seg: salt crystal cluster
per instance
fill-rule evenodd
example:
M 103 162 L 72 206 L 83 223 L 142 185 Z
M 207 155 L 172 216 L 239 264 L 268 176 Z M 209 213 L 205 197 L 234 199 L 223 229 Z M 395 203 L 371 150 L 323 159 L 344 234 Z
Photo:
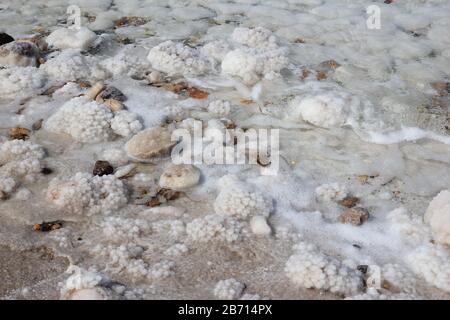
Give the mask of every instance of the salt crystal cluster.
M 85 50 L 91 47 L 95 44 L 97 39 L 97 35 L 92 31 L 85 27 L 78 28 L 63 28 L 57 29 L 50 34 L 46 39 L 47 45 L 60 49 L 76 49 Z
M 4 98 L 13 98 L 17 96 L 24 97 L 30 97 L 40 93 L 45 90 L 45 87 L 48 81 L 47 74 L 40 69 L 32 67 L 9 67 L 4 69 L 0 68 L 0 95 Z
M 210 102 L 208 106 L 208 110 L 209 112 L 218 116 L 225 116 L 229 114 L 231 110 L 231 105 L 229 101 L 221 100 L 215 100 Z
M 294 285 L 308 289 L 312 288 L 330 291 L 330 292 L 348 295 L 357 294 L 362 288 L 363 280 L 360 272 L 350 267 L 346 264 L 336 259 L 321 252 L 315 245 L 305 242 L 301 242 L 294 246 L 294 254 L 286 261 L 285 272 Z
M 445 291 L 450 293 L 450 257 L 448 248 L 438 245 L 427 244 L 420 246 L 407 255 L 406 260 L 409 264 L 410 268 L 418 275 L 424 278 L 427 283 Z
M 104 79 L 108 76 L 107 72 L 100 67 L 99 60 L 95 57 L 81 54 L 78 50 L 72 49 L 68 49 L 61 52 L 57 55 L 53 54 L 40 68 L 48 74 L 51 79 L 62 82 L 82 80 Z
M 195 219 L 186 225 L 186 233 L 191 241 L 203 243 L 216 242 L 227 242 L 229 243 L 237 241 L 242 237 L 243 224 L 235 219 L 217 214 L 211 214 Z
M 80 172 L 67 179 L 57 178 L 53 179 L 50 183 L 47 192 L 47 197 L 53 204 L 62 209 L 78 214 L 84 214 L 88 216 L 96 214 L 110 214 L 124 206 L 127 202 L 127 192 L 125 187 L 121 180 L 112 175 L 94 176 L 90 174 Z
M 264 78 L 270 80 L 278 76 L 281 70 L 288 65 L 287 50 L 285 47 L 279 47 L 276 42 L 276 38 L 272 35 L 271 31 L 261 27 L 252 29 L 246 28 L 236 28 L 230 38 L 239 45 L 236 49 L 228 52 L 223 59 L 221 66 L 223 74 L 238 78 L 248 85 L 252 85 Z
M 223 177 L 217 182 L 220 189 L 219 193 L 214 203 L 214 208 L 216 213 L 237 218 L 238 219 L 246 219 L 258 215 L 265 217 L 268 217 L 273 208 L 271 200 L 265 198 L 260 192 L 252 190 L 250 186 L 243 183 L 236 176 L 228 175 Z
M 426 223 L 428 223 L 431 227 L 432 232 L 436 241 L 444 245 L 450 246 L 450 190 L 443 190 L 431 201 L 427 210 L 424 217 Z
M 245 289 L 245 285 L 237 280 L 233 278 L 229 278 L 231 279 L 222 280 L 217 283 L 215 287 L 213 292 L 215 297 L 218 299 L 223 300 L 236 300 L 240 298 L 244 289 Z
M 49 131 L 57 133 L 64 133 L 69 135 L 76 141 L 87 143 L 96 143 L 110 140 L 115 134 L 126 137 L 136 133 L 141 130 L 142 126 L 136 114 L 124 110 L 114 113 L 106 106 L 93 101 L 86 97 L 82 96 L 71 99 L 66 103 L 44 123 L 44 128 Z
M 152 48 L 149 53 L 148 58 L 153 68 L 166 73 L 171 76 L 176 75 L 197 75 L 205 73 L 209 69 L 210 65 L 208 60 L 200 54 L 198 50 L 191 48 L 180 43 L 176 43 L 172 41 L 166 41 Z
M 9 193 L 13 191 L 20 182 L 25 181 L 32 181 L 41 170 L 41 161 L 45 155 L 44 149 L 39 145 L 29 141 L 19 140 L 13 140 L 0 143 L 0 192 Z
M 326 184 L 323 184 L 318 187 L 315 189 L 316 197 L 320 199 L 328 202 L 333 201 L 338 201 L 343 199 L 347 196 L 347 192 L 346 188 L 338 183 L 330 183 Z
M 351 112 L 357 110 L 360 102 L 357 98 L 349 93 L 342 91 L 331 90 L 324 92 L 319 92 L 315 94 L 309 94 L 303 97 L 297 97 L 290 102 L 289 109 L 288 119 L 295 121 L 305 121 L 319 127 L 330 128 L 342 126 L 347 123 L 348 118 Z
M 70 266 L 67 272 L 72 274 L 65 282 L 61 290 L 61 298 L 67 300 L 107 300 L 109 297 L 107 291 L 102 288 L 101 284 L 104 279 L 100 274 L 93 270 L 86 270 L 82 268 L 75 266 Z

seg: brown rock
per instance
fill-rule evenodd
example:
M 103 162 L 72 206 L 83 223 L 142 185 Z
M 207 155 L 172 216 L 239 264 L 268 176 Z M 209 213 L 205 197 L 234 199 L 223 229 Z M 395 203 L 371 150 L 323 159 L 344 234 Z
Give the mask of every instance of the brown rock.
M 339 220 L 342 223 L 347 224 L 351 224 L 357 226 L 358 226 L 364 223 L 369 217 L 369 213 L 365 208 L 359 207 L 355 207 L 347 210 L 340 215 Z
M 345 207 L 350 208 L 354 207 L 359 201 L 359 198 L 351 196 L 348 196 L 338 202 L 341 205 Z
M 13 139 L 15 139 L 24 140 L 28 138 L 30 131 L 30 130 L 26 128 L 16 127 L 14 128 L 10 128 L 9 131 L 9 136 Z
M 93 175 L 100 176 L 112 174 L 114 171 L 113 167 L 112 167 L 108 161 L 104 161 L 100 160 L 98 161 L 96 161 L 93 171 Z

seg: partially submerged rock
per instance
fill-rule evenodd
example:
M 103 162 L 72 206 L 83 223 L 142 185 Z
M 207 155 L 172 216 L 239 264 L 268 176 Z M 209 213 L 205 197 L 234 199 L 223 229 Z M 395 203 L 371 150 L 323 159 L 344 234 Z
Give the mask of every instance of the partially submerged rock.
M 347 210 L 340 215 L 339 220 L 342 223 L 347 224 L 351 224 L 357 226 L 361 225 L 366 221 L 368 220 L 369 216 L 369 211 L 364 208 L 359 207 L 355 207 Z
M 15 41 L 2 45 L 0 48 L 0 65 L 9 66 L 17 66 L 24 67 L 29 66 L 34 67 L 38 65 L 40 54 L 40 50 L 36 45 L 31 42 L 25 41 Z
M 178 165 L 172 165 L 167 168 L 160 177 L 159 184 L 162 188 L 177 189 L 181 189 L 188 188 L 194 186 L 199 182 L 200 176 L 200 172 L 195 166 L 187 164 L 180 164 Z
M 0 35 L 0 46 L 5 45 L 3 44 L 9 43 L 14 41 L 14 38 L 8 34 L 6 33 L 1 32 Z
M 154 157 L 163 156 L 167 154 L 176 143 L 176 141 L 171 141 L 171 135 L 169 131 L 165 128 L 159 127 L 153 127 L 144 130 L 138 133 L 131 138 L 125 145 L 125 149 L 129 157 L 141 161 L 145 161 L 149 160 Z

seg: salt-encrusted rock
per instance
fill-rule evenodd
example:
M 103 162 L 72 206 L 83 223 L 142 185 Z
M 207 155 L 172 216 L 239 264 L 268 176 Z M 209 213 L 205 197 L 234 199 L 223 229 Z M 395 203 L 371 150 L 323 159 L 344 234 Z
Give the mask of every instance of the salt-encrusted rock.
M 64 133 L 68 134 L 77 141 L 87 143 L 94 143 L 107 141 L 111 138 L 112 132 L 110 123 L 113 117 L 112 112 L 105 105 L 100 105 L 86 97 L 83 96 L 74 98 L 65 103 L 58 111 L 45 121 L 44 128 L 49 131 L 57 133 Z
M 258 215 L 251 218 L 250 223 L 250 228 L 253 234 L 266 236 L 271 234 L 273 232 L 267 222 L 267 218 L 263 216 Z
M 356 207 L 348 209 L 339 216 L 339 221 L 342 223 L 347 224 L 351 224 L 357 226 L 358 226 L 364 223 L 369 217 L 369 213 L 365 208 L 357 207 Z
M 262 27 L 250 28 L 243 27 L 235 28 L 231 36 L 231 38 L 234 42 L 254 48 L 265 49 L 273 49 L 279 47 L 276 43 L 276 38 L 271 31 L 267 29 Z
M 360 102 L 357 98 L 346 92 L 334 91 L 326 91 L 304 97 L 296 97 L 290 104 L 288 118 L 294 121 L 299 121 L 303 120 L 319 127 L 327 128 L 338 127 L 346 124 L 350 111 L 358 109 Z
M 161 72 L 157 71 L 152 71 L 146 75 L 146 77 L 150 84 L 159 83 L 163 81 L 163 77 Z
M 2 46 L 3 45 L 14 41 L 14 38 L 8 34 L 6 33 L 1 32 L 0 35 L 0 46 Z
M 195 166 L 187 164 L 180 164 L 178 165 L 172 165 L 165 169 L 163 173 L 160 178 L 159 183 L 160 187 L 164 188 L 173 189 L 175 190 L 188 188 L 194 186 L 199 182 L 200 176 L 200 172 Z
M 261 193 L 255 190 L 250 186 L 241 181 L 235 175 L 226 175 L 219 180 L 218 184 L 220 191 L 214 203 L 214 208 L 216 213 L 235 217 L 239 219 L 247 219 L 259 215 L 266 217 L 268 217 L 273 208 L 272 200 L 267 198 Z
M 33 67 L 37 66 L 40 55 L 40 50 L 36 45 L 31 42 L 25 41 L 14 41 L 1 46 L 0 47 L 0 65 L 9 66 L 19 66 L 24 67 L 28 66 Z
M 114 133 L 123 137 L 128 137 L 139 132 L 142 128 L 142 124 L 138 118 L 138 115 L 129 111 L 125 110 L 120 110 L 114 113 L 114 117 L 111 121 L 111 128 Z
M 242 283 L 233 278 L 229 278 L 231 279 L 222 280 L 217 283 L 214 289 L 214 296 L 219 299 L 224 300 L 237 300 L 241 296 L 244 289 L 245 289 L 245 285 Z
M 33 181 L 37 174 L 41 173 L 41 162 L 40 160 L 44 158 L 45 153 L 42 147 L 29 141 L 19 140 L 11 140 L 0 143 L 0 194 L 6 198 L 7 194 L 11 193 L 21 181 Z
M 97 39 L 97 35 L 86 27 L 82 27 L 79 29 L 61 28 L 54 31 L 48 36 L 46 40 L 49 46 L 52 46 L 61 49 L 78 49 L 85 50 L 94 45 Z
M 180 43 L 176 43 L 172 41 L 166 41 L 156 46 L 151 49 L 147 58 L 155 69 L 166 73 L 171 76 L 176 75 L 197 75 L 205 73 L 208 69 L 210 65 L 208 60 L 199 53 L 196 49 L 185 46 Z
M 138 160 L 143 161 L 151 159 L 153 157 L 162 156 L 168 153 L 171 149 L 176 143 L 176 141 L 171 141 L 171 136 L 170 132 L 166 129 L 161 127 L 153 127 L 144 130 L 133 136 L 125 145 L 125 149 L 129 157 Z
M 362 274 L 358 271 L 350 267 L 345 263 L 323 253 L 314 245 L 306 242 L 301 242 L 294 246 L 294 254 L 286 261 L 285 272 L 294 285 L 305 288 L 312 288 L 326 290 L 335 293 L 340 293 L 346 295 L 352 295 L 358 293 L 362 288 L 363 283 Z
M 61 299 L 68 300 L 106 300 L 109 296 L 105 289 L 103 289 L 100 285 L 103 279 L 101 275 L 93 271 L 86 270 L 75 266 L 70 266 L 67 272 L 69 273 L 73 273 L 66 281 L 63 286 L 61 292 Z
M 227 53 L 221 64 L 222 72 L 229 76 L 236 77 L 242 81 L 245 85 L 253 85 L 263 78 L 270 80 L 278 76 L 279 76 L 281 70 L 286 67 L 288 63 L 288 59 L 286 55 L 286 50 L 278 49 L 260 52 L 256 49 L 252 48 L 245 48 L 241 49 L 236 49 Z
M 450 246 L 450 190 L 443 190 L 431 201 L 427 210 L 424 217 L 425 222 L 429 224 L 431 228 L 434 238 L 437 242 L 445 245 Z
M 122 207 L 127 203 L 127 192 L 123 183 L 113 175 L 94 176 L 90 174 L 80 172 L 67 179 L 59 178 L 53 179 L 50 183 L 47 192 L 47 197 L 55 206 L 73 213 L 90 215 L 99 214 L 110 214 Z
M 103 69 L 99 65 L 100 60 L 96 57 L 82 54 L 77 49 L 67 49 L 60 52 L 56 52 L 52 53 L 47 61 L 39 69 L 43 70 L 52 78 L 58 81 L 64 82 L 82 80 L 98 80 L 105 79 L 109 74 Z
M 242 239 L 245 231 L 242 223 L 231 217 L 217 214 L 212 214 L 196 219 L 186 225 L 186 232 L 188 236 L 188 239 L 194 242 L 206 243 L 215 242 L 226 242 L 231 243 Z
M 0 96 L 3 98 L 15 98 L 19 97 L 24 98 L 33 96 L 44 91 L 48 79 L 46 74 L 41 70 L 34 67 L 8 67 L 10 68 L 0 69 Z

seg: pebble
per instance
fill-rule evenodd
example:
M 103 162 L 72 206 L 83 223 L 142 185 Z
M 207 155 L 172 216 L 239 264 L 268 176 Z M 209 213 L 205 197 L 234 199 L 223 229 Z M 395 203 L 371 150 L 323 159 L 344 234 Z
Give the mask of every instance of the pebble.
M 118 100 L 116 101 L 124 102 L 126 99 L 126 97 L 120 90 L 113 86 L 107 86 L 104 90 L 99 93 L 97 97 L 98 99 L 98 97 L 104 100 L 111 99 Z
M 200 177 L 200 172 L 195 166 L 188 164 L 181 164 L 177 165 L 172 165 L 165 169 L 159 180 L 159 184 L 161 188 L 176 189 L 174 190 L 188 188 L 194 186 L 199 183 Z
M 38 47 L 34 44 L 30 42 L 26 41 L 13 41 L 1 46 L 0 49 L 0 65 L 13 66 L 18 66 L 25 67 L 30 66 L 34 67 L 38 65 L 38 61 L 40 56 L 40 51 Z
M 99 160 L 95 162 L 95 163 L 93 171 L 93 175 L 98 176 L 108 175 L 113 174 L 114 170 L 113 168 L 108 161 Z
M 149 160 L 154 157 L 166 155 L 176 143 L 176 141 L 171 141 L 171 136 L 170 132 L 166 128 L 158 127 L 152 127 L 139 132 L 135 135 L 126 143 L 125 148 L 128 156 L 139 161 L 145 161 Z
M 259 215 L 251 218 L 250 223 L 250 228 L 253 234 L 266 236 L 271 234 L 273 232 L 272 231 L 269 225 L 268 225 L 266 217 Z
M 14 41 L 14 38 L 8 34 L 6 33 L 0 33 L 0 46 L 2 46 L 3 45 Z
M 94 100 L 95 100 L 98 94 L 103 90 L 104 90 L 105 86 L 103 82 L 96 82 L 86 94 L 86 96 Z
M 355 207 L 349 209 L 345 211 L 340 215 L 339 220 L 342 223 L 347 224 L 351 224 L 357 226 L 361 225 L 366 221 L 367 221 L 369 217 L 369 213 L 365 208 L 359 207 Z

